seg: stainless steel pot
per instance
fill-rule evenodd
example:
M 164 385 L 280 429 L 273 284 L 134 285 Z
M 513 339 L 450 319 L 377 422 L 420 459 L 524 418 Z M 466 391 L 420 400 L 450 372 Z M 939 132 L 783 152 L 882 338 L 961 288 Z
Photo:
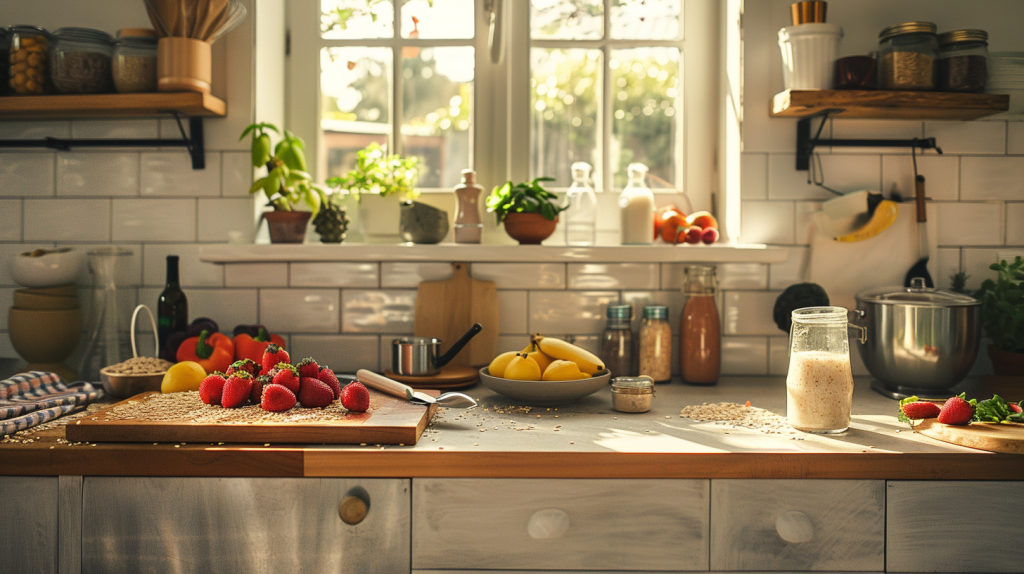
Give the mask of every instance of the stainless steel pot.
M 469 342 L 474 336 L 482 330 L 482 326 L 478 323 L 473 325 L 445 354 L 441 353 L 441 340 L 436 338 L 420 337 L 400 337 L 392 340 L 392 361 L 391 370 L 394 374 L 410 376 L 428 376 L 435 375 L 441 372 L 441 368 L 453 359 Z
M 980 301 L 968 296 L 925 287 L 918 277 L 911 288 L 893 287 L 866 291 L 856 295 L 857 309 L 854 313 L 854 323 L 866 328 L 866 340 L 858 340 L 857 347 L 867 368 L 878 384 L 872 384 L 875 389 L 890 396 L 916 395 L 937 398 L 948 398 L 950 389 L 963 380 L 974 364 L 981 340 Z

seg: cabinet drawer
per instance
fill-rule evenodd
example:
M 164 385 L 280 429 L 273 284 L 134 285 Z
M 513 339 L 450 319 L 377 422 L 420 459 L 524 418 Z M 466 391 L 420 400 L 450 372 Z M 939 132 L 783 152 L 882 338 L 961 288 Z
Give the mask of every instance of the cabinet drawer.
M 708 570 L 708 480 L 444 479 L 415 479 L 413 485 L 413 567 L 417 569 L 483 569 Z
M 1021 560 L 1020 547 L 1024 534 L 1020 519 L 1020 504 L 1024 497 L 1024 482 L 892 481 L 887 484 L 887 572 L 1020 572 L 1024 566 Z
M 882 571 L 884 567 L 884 550 L 885 485 L 883 481 L 823 480 L 714 480 L 711 486 L 711 569 L 736 571 L 755 570 L 833 570 Z
M 18 476 L 2 476 L 0 480 L 0 516 L 7 525 L 0 539 L 0 572 L 56 572 L 58 549 L 58 477 Z

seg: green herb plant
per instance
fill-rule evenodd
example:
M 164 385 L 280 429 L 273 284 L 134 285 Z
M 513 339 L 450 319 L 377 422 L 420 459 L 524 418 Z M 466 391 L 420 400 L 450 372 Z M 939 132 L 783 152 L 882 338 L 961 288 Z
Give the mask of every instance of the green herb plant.
M 990 269 L 997 271 L 997 280 L 986 279 L 974 296 L 982 302 L 981 313 L 981 321 L 985 332 L 996 348 L 1007 352 L 1024 353 L 1024 260 L 1019 256 L 1010 264 L 1005 260 L 991 265 Z
M 566 210 L 569 206 L 560 206 L 555 203 L 557 195 L 543 188 L 540 182 L 554 181 L 554 178 L 540 177 L 531 181 L 515 184 L 509 181 L 503 185 L 494 188 L 486 201 L 487 211 L 495 213 L 499 223 L 503 222 L 509 213 L 539 213 L 551 221 L 555 220 L 560 212 Z
M 297 204 L 304 203 L 309 206 L 315 216 L 326 197 L 325 189 L 312 181 L 312 177 L 307 171 L 303 140 L 286 129 L 282 138 L 276 145 L 272 145 L 270 132 L 277 134 L 281 133 L 277 127 L 269 123 L 254 123 L 245 128 L 239 139 L 252 135 L 251 158 L 253 168 L 267 167 L 267 175 L 256 180 L 250 188 L 250 193 L 255 194 L 262 191 L 275 211 L 294 211 Z
M 375 142 L 357 152 L 356 166 L 345 175 L 330 178 L 326 181 L 327 185 L 354 196 L 357 201 L 361 200 L 361 195 L 365 193 L 378 194 L 382 197 L 399 195 L 407 199 L 415 199 L 420 193 L 414 188 L 419 175 L 419 162 L 417 157 L 405 157 L 395 154 L 388 155 L 380 145 Z

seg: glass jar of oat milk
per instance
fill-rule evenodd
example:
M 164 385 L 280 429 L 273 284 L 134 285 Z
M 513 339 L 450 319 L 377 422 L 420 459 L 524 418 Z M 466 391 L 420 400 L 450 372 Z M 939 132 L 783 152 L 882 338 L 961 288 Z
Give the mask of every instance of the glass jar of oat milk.
M 790 356 L 787 383 L 787 415 L 790 425 L 801 431 L 823 434 L 841 433 L 849 429 L 854 385 L 849 355 L 847 309 L 840 307 L 809 307 L 793 311 L 790 338 Z

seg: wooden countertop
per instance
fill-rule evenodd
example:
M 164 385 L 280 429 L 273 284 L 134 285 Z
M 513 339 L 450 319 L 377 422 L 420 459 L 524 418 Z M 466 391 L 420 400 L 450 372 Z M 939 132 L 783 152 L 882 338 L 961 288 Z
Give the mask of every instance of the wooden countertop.
M 69 445 L 62 443 L 63 427 L 28 433 L 34 442 L 0 442 L 0 475 L 194 476 L 299 477 L 533 477 L 568 478 L 762 478 L 1024 480 L 1024 465 L 1020 456 L 989 453 L 951 445 L 919 435 L 895 419 L 896 403 L 872 391 L 866 378 L 856 382 L 851 430 L 839 436 L 819 436 L 800 433 L 770 434 L 680 418 L 681 407 L 703 403 L 751 401 L 752 405 L 785 415 L 785 385 L 783 377 L 726 377 L 715 387 L 693 387 L 677 384 L 658 386 L 652 411 L 638 415 L 614 412 L 608 392 L 601 391 L 573 405 L 556 408 L 509 409 L 510 401 L 479 386 L 469 392 L 481 401 L 481 408 L 468 411 L 442 408 L 416 446 L 359 446 L 111 443 Z M 1019 381 L 991 378 L 966 381 L 956 392 L 967 389 L 969 396 L 989 397 L 994 390 L 1011 399 L 1022 392 Z

